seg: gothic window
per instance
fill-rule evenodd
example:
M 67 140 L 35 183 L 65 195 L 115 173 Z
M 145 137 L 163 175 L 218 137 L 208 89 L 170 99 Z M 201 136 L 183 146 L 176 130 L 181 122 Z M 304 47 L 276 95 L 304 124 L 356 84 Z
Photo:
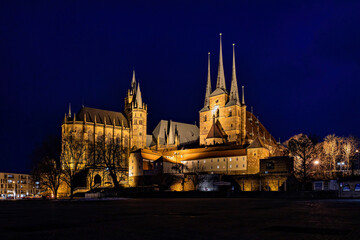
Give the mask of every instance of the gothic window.
M 143 124 L 141 119 L 140 121 L 139 119 L 139 124 L 142 125 Z

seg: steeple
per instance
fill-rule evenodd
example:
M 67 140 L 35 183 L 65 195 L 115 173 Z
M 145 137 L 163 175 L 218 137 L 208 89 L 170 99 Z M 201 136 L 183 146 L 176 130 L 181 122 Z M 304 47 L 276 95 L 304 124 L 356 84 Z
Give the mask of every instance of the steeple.
M 222 33 L 220 33 L 220 44 L 219 59 L 218 72 L 217 79 L 217 83 L 216 88 L 220 88 L 226 91 L 226 87 L 225 80 L 223 64 L 222 47 Z
M 133 70 L 133 74 L 131 84 L 131 89 L 133 92 L 134 95 L 136 88 L 136 81 L 135 74 L 135 70 Z
M 231 89 L 230 92 L 230 102 L 232 102 L 234 104 L 240 104 L 239 97 L 237 81 L 236 73 L 235 58 L 235 44 L 233 44 L 233 56 L 232 73 Z
M 71 103 L 69 103 L 69 110 L 68 117 L 72 118 L 71 117 Z
M 138 83 L 136 93 L 136 103 L 138 108 L 142 108 L 143 102 L 142 104 L 142 100 L 140 88 L 140 83 Z
M 208 52 L 208 68 L 207 81 L 206 92 L 204 104 L 204 107 L 209 107 L 210 99 L 210 97 L 209 99 L 212 90 L 211 88 L 211 84 L 210 67 L 210 52 Z
M 244 105 L 245 105 L 244 91 L 244 86 L 242 86 L 242 100 L 241 104 Z

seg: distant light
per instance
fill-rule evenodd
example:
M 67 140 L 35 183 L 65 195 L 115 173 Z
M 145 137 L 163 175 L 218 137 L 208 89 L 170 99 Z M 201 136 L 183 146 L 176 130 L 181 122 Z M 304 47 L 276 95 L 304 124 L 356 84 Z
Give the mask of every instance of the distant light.
M 314 163 L 316 165 L 318 165 L 320 163 L 319 160 L 315 160 Z

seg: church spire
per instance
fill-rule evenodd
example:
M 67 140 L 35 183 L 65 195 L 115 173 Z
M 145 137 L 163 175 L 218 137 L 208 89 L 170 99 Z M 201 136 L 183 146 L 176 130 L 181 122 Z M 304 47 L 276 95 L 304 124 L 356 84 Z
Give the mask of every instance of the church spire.
M 241 104 L 244 105 L 245 105 L 245 101 L 244 92 L 244 86 L 242 86 L 242 100 Z
M 136 87 L 136 81 L 135 74 L 135 70 L 133 70 L 133 74 L 131 84 L 131 89 L 133 92 L 134 94 Z
M 220 44 L 219 59 L 218 72 L 217 79 L 217 83 L 216 88 L 220 88 L 226 91 L 226 87 L 225 80 L 223 64 L 222 47 L 222 33 L 220 33 Z
M 208 52 L 208 68 L 207 81 L 206 92 L 204 104 L 204 107 L 209 107 L 210 101 L 210 95 L 212 90 L 211 88 L 211 84 L 210 67 L 210 52 Z
M 71 103 L 69 103 L 69 111 L 68 115 L 71 119 Z
M 140 83 L 138 83 L 136 93 L 136 103 L 138 108 L 142 108 L 143 103 L 142 102 L 142 98 L 140 88 Z
M 231 89 L 230 92 L 230 101 L 234 101 L 235 104 L 240 104 L 239 97 L 237 81 L 236 73 L 235 58 L 235 44 L 233 44 L 233 56 L 232 73 Z

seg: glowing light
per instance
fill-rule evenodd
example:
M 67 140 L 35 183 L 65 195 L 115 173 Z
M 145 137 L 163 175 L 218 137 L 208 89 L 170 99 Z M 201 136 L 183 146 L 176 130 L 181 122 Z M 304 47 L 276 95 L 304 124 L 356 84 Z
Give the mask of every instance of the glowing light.
M 318 165 L 320 163 L 319 160 L 315 160 L 314 163 L 316 165 Z

